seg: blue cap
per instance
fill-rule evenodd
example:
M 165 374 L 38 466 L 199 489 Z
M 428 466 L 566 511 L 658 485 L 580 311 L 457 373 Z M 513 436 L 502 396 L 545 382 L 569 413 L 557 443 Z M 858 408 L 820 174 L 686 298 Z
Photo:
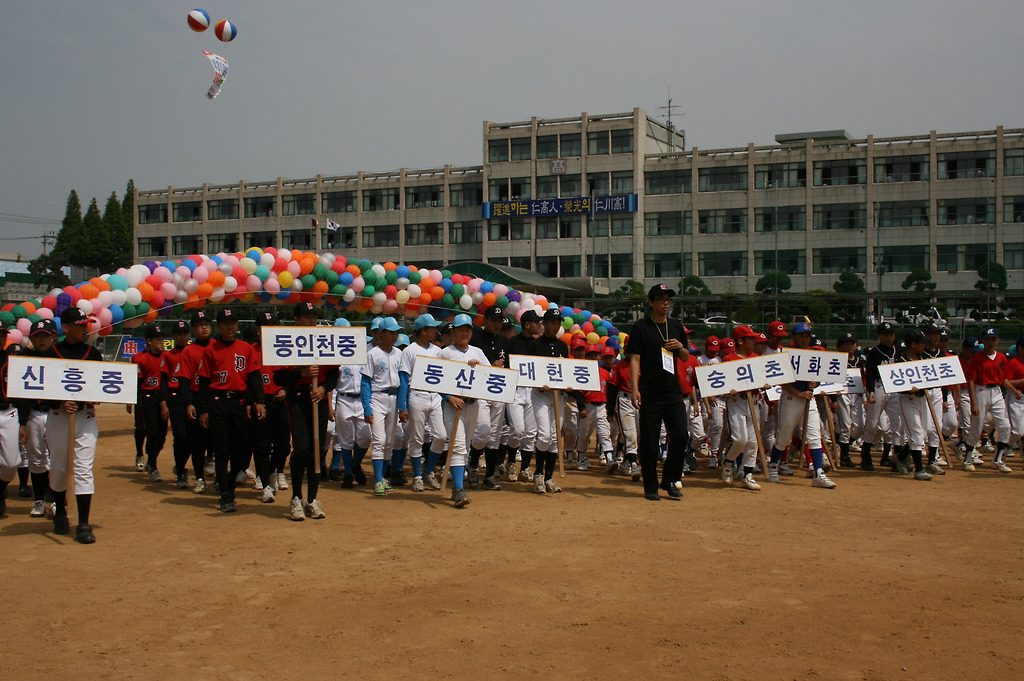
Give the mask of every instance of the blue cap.
M 988 327 L 984 328 L 980 337 L 982 339 L 988 338 L 992 338 L 999 339 L 999 334 L 995 327 Z
M 800 323 L 795 324 L 791 332 L 792 334 L 805 333 L 809 333 L 813 330 L 810 325 L 801 321 Z
M 379 328 L 386 331 L 400 331 L 401 328 L 396 320 L 392 317 L 385 317 L 383 318 L 377 318 L 381 320 Z
M 368 330 L 373 331 L 377 331 L 381 329 L 383 322 L 383 318 L 379 317 L 373 319 Z
M 411 342 L 409 336 L 404 333 L 400 333 L 395 344 L 397 346 L 408 346 Z
M 972 351 L 976 351 L 980 349 L 980 345 L 979 340 L 975 337 L 966 337 L 963 342 L 963 348 Z
M 345 317 L 341 317 L 334 320 L 333 326 L 338 327 L 351 327 L 351 323 Z
M 441 322 L 436 320 L 431 314 L 427 313 L 418 316 L 414 324 L 414 330 L 418 331 L 426 327 L 436 327 L 440 326 Z
M 468 314 L 457 314 L 452 322 L 452 326 L 456 328 L 464 326 L 468 326 L 472 327 L 473 324 L 472 319 Z

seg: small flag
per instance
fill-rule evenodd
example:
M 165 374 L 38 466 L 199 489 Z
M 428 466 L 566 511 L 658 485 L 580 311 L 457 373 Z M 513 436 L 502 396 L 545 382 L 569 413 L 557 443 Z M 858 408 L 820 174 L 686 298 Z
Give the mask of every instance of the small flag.
M 313 218 L 311 218 L 311 227 L 315 229 L 316 227 L 317 229 L 319 224 L 317 219 Z
M 341 226 L 329 218 L 327 225 L 327 230 L 332 232 L 337 230 Z

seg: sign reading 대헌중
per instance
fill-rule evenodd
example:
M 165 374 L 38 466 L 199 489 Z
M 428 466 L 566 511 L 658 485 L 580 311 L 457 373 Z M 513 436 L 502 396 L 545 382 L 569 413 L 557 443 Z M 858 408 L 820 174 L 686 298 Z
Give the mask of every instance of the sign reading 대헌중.
M 636 212 L 638 208 L 638 194 L 623 195 L 525 200 L 518 200 L 498 202 L 486 202 L 482 204 L 482 217 L 486 219 L 508 217 L 526 217 L 556 215 L 580 215 L 594 213 Z
M 950 356 L 914 361 L 879 365 L 879 375 L 884 391 L 889 394 L 940 387 L 948 385 L 957 385 L 967 382 L 958 357 Z
M 366 333 L 364 327 L 336 327 L 262 326 L 261 330 L 261 357 L 263 366 L 349 365 L 366 363 L 367 353 Z
M 767 385 L 779 385 L 795 381 L 792 367 L 783 353 L 775 353 L 697 367 L 695 371 L 701 396 L 705 398 L 728 394 L 734 390 L 738 392 L 760 389 Z
M 137 364 L 18 356 L 11 356 L 8 367 L 8 397 L 15 398 L 85 402 L 97 402 L 135 404 L 137 400 L 138 368 Z
M 471 367 L 468 363 L 418 355 L 410 381 L 410 388 L 419 390 L 506 403 L 510 403 L 514 401 L 519 374 L 509 369 L 480 364 Z
M 524 387 L 548 387 L 554 389 L 571 389 L 583 391 L 593 391 L 601 389 L 599 368 L 597 360 L 579 360 L 563 358 L 525 355 L 509 355 L 509 366 L 519 374 L 518 385 Z

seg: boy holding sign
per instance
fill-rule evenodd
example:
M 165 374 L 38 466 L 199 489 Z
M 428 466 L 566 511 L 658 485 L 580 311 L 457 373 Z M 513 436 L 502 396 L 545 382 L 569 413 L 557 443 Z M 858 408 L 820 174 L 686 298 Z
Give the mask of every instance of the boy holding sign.
M 737 457 L 742 456 L 743 476 L 742 481 L 746 488 L 752 490 L 761 490 L 760 486 L 754 479 L 753 474 L 755 469 L 758 444 L 753 421 L 754 416 L 750 412 L 747 391 L 732 390 L 727 399 L 727 410 L 731 444 L 726 453 L 721 473 L 722 480 L 729 485 L 733 480 L 733 470 Z M 754 356 L 754 342 L 757 335 L 748 325 L 738 325 L 734 331 L 736 351 L 724 357 L 723 362 L 741 361 Z
M 394 317 L 383 317 L 379 327 L 377 344 L 367 352 L 367 364 L 362 368 L 361 397 L 365 420 L 371 427 L 371 457 L 375 481 L 374 496 L 383 496 L 393 488 L 384 478 L 385 461 L 391 459 L 396 427 L 399 416 L 397 396 L 400 385 L 400 361 L 403 353 L 394 347 L 400 328 Z

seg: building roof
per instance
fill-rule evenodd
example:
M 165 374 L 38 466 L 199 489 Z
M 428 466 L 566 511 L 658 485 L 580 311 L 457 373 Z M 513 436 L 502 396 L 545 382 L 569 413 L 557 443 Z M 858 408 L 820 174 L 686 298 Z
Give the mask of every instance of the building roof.
M 499 283 L 513 287 L 518 290 L 544 293 L 545 291 L 563 293 L 577 293 L 577 289 L 563 285 L 539 273 L 526 269 L 503 265 L 498 265 L 474 261 L 464 261 L 448 265 L 444 268 L 456 274 L 467 274 L 482 278 L 495 283 Z

